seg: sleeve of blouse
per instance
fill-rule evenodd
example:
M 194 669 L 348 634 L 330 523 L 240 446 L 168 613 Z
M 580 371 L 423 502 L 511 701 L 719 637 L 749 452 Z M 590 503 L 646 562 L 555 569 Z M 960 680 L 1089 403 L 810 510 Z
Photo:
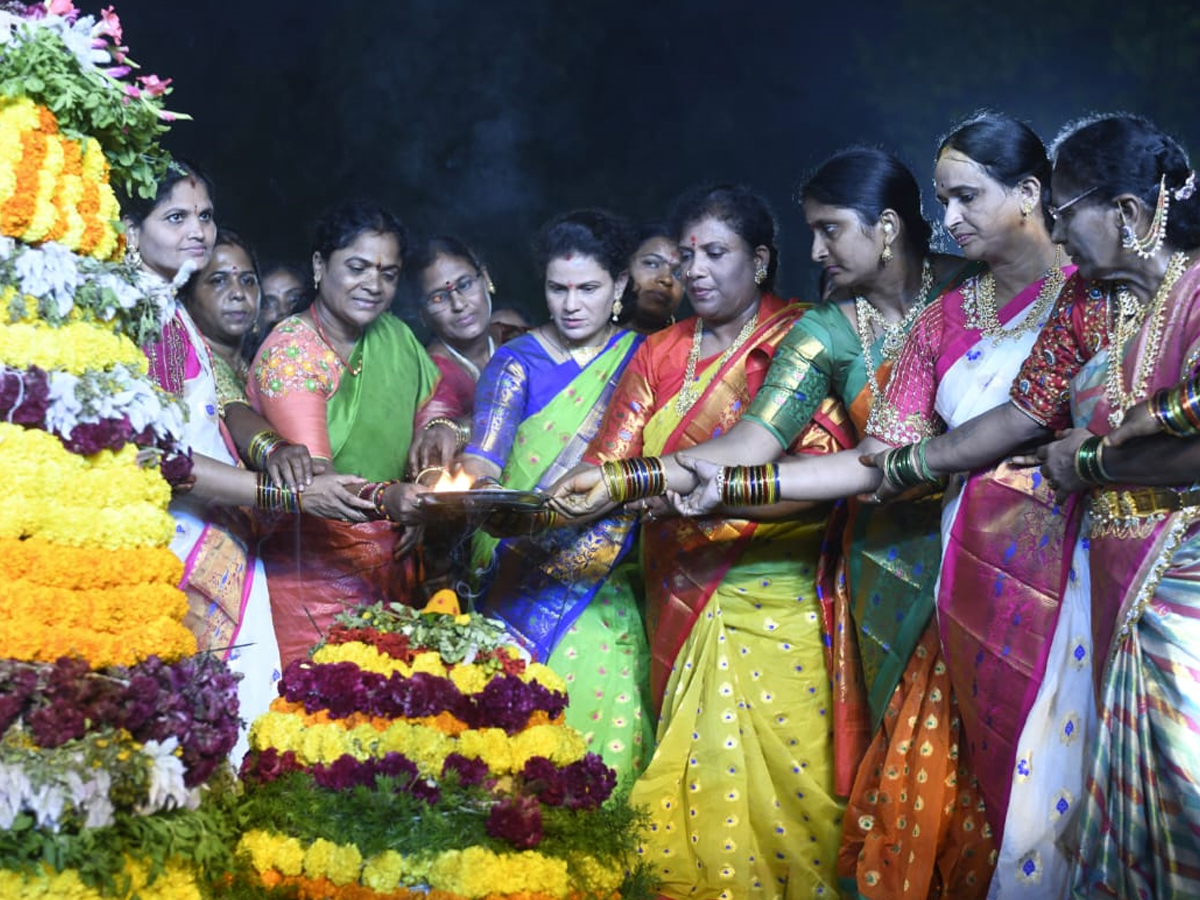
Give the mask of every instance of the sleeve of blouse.
M 278 328 L 262 347 L 253 366 L 247 393 L 252 403 L 280 435 L 290 441 L 307 445 L 312 456 L 330 460 L 332 455 L 327 422 L 327 401 L 336 386 L 327 366 L 315 365 L 305 353 L 305 349 L 293 334 L 279 334 Z
M 482 373 L 476 389 L 471 439 L 463 452 L 485 458 L 502 469 L 506 465 L 515 437 L 517 429 L 524 417 L 528 398 L 529 382 L 528 371 L 517 356 L 502 347 L 495 353 Z
M 1077 336 L 1074 319 L 1087 313 L 1086 307 L 1099 300 L 1102 306 L 1106 300 L 1100 288 L 1091 286 L 1079 279 L 1074 279 L 1070 287 L 1062 291 L 1053 314 L 1043 328 L 1013 383 L 1010 394 L 1012 402 L 1039 424 L 1055 430 L 1068 427 L 1071 423 L 1070 410 L 1070 382 L 1087 360 Z
M 743 418 L 754 421 L 769 430 L 783 448 L 790 447 L 810 421 L 815 411 L 830 391 L 833 370 L 829 350 L 831 340 L 826 327 L 810 314 L 804 314 L 793 326 L 776 349 L 765 379 Z
M 935 410 L 938 381 L 936 367 L 943 331 L 943 305 L 936 301 L 920 314 L 893 368 L 881 398 L 873 404 L 866 427 L 866 433 L 894 446 L 915 442 L 944 430 L 944 424 Z
M 616 387 L 598 431 L 582 460 L 594 466 L 609 460 L 640 456 L 643 448 L 643 434 L 646 423 L 657 407 L 651 372 L 652 348 L 656 345 L 647 340 L 638 348 Z
M 419 432 L 429 422 L 436 418 L 447 418 L 457 420 L 465 416 L 470 408 L 469 398 L 465 398 L 460 394 L 454 381 L 443 377 L 437 364 L 424 348 L 413 336 L 412 341 L 412 351 L 416 356 L 416 365 L 422 393 L 426 398 L 418 407 L 414 420 L 414 431 Z

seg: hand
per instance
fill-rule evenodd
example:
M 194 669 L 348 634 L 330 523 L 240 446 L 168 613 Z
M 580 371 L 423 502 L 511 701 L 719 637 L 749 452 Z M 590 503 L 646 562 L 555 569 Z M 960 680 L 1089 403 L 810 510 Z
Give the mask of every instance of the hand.
M 531 511 L 494 510 L 487 515 L 482 525 L 483 530 L 493 537 L 502 539 L 511 537 L 528 536 L 552 526 L 557 520 L 556 512 L 548 509 L 539 509 Z
M 1150 412 L 1149 401 L 1145 401 L 1137 404 L 1126 412 L 1121 425 L 1108 434 L 1104 440 L 1105 446 L 1119 446 L 1130 440 L 1152 436 L 1162 433 L 1158 420 L 1154 418 Z
M 358 523 L 374 518 L 374 507 L 370 500 L 359 497 L 356 492 L 366 482 L 356 475 L 340 475 L 334 472 L 322 472 L 313 476 L 312 482 L 302 495 L 303 511 L 326 518 Z
M 1055 492 L 1055 503 L 1062 503 L 1073 493 L 1087 489 L 1091 486 L 1079 478 L 1075 468 L 1075 457 L 1080 444 L 1086 439 L 1094 435 L 1086 429 L 1078 428 L 1059 432 L 1055 435 L 1056 439 L 1039 447 L 1036 454 L 1041 463 L 1041 473 Z
M 874 492 L 867 494 L 860 494 L 857 498 L 860 502 L 873 505 L 885 503 L 903 494 L 906 489 L 891 482 L 885 477 L 881 477 L 880 483 Z M 859 461 L 862 465 L 879 470 L 882 476 L 882 458 L 893 448 L 886 448 L 873 454 L 864 454 L 859 457 Z
M 426 468 L 437 466 L 449 468 L 458 451 L 458 431 L 448 423 L 437 423 L 420 431 L 415 437 L 410 448 L 408 462 L 409 470 L 415 474 Z
M 708 460 L 692 457 L 684 453 L 677 453 L 675 458 L 677 463 L 696 477 L 697 483 L 691 492 L 682 495 L 675 491 L 668 491 L 667 496 L 675 510 L 682 516 L 694 517 L 710 514 L 722 505 L 717 480 L 723 466 Z
M 303 491 L 312 484 L 314 471 L 324 471 L 322 466 L 320 470 L 316 470 L 307 446 L 288 442 L 281 445 L 270 454 L 265 463 L 265 471 L 274 485 L 287 487 L 295 491 Z
M 646 521 L 654 521 L 679 515 L 678 511 L 666 494 L 633 501 L 626 505 L 626 509 L 639 513 Z
M 576 518 L 591 516 L 602 511 L 612 504 L 600 467 L 581 464 L 558 481 L 550 490 L 550 502 L 554 509 L 569 517 Z
M 382 503 L 390 520 L 405 526 L 424 526 L 424 513 L 419 500 L 420 495 L 425 492 L 412 483 L 404 482 L 394 482 L 383 492 Z
M 393 551 L 393 559 L 400 560 L 415 550 L 423 535 L 424 524 L 397 524 L 393 526 L 398 533 L 398 539 Z

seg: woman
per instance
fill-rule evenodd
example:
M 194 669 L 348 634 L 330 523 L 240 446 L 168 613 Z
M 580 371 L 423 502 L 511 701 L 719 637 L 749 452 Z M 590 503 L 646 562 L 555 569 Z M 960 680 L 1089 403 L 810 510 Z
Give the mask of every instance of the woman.
M 535 244 L 535 255 L 543 276 L 550 321 L 498 349 L 478 383 L 472 438 L 462 458 L 465 471 L 517 490 L 545 489 L 579 461 L 602 416 L 614 387 L 642 339 L 612 324 L 613 303 L 627 281 L 628 230 L 623 221 L 601 210 L 579 210 L 556 217 L 543 227 Z M 482 533 L 475 538 L 475 567 L 483 573 L 483 608 L 505 620 L 524 645 L 567 679 L 571 700 L 566 719 L 627 783 L 642 769 L 651 749 L 652 726 L 644 695 L 648 654 L 642 622 L 626 568 L 616 568 L 634 538 L 629 517 L 496 540 Z
M 1200 339 L 1200 198 L 1196 198 L 1196 175 L 1180 145 L 1147 120 L 1126 114 L 1088 120 L 1070 129 L 1057 145 L 1053 183 L 1056 218 L 1055 235 L 1078 262 L 1081 276 L 1098 281 L 1074 283 L 1013 385 L 1011 402 L 988 418 L 976 419 L 955 444 L 930 449 L 930 463 L 938 467 L 975 456 L 992 440 L 1003 447 L 1074 424 L 1063 437 L 1039 451 L 1045 473 L 1060 492 L 1089 492 L 1091 528 L 1079 541 L 1090 543 L 1093 667 L 1100 715 L 1098 746 L 1088 747 L 1089 768 L 1072 889 L 1074 897 L 1190 898 L 1200 892 L 1197 734 L 1200 729 L 1197 576 L 1200 547 L 1200 509 L 1195 491 L 1198 454 L 1188 416 L 1197 414 L 1186 383 L 1195 377 Z M 1150 421 L 1166 433 L 1147 435 Z
M 1072 647 L 1051 648 L 1066 565 L 1055 548 L 1070 531 L 1072 518 L 1057 510 L 1045 488 L 1016 472 L 986 469 L 949 485 L 942 520 L 943 552 L 937 591 L 938 612 L 908 659 L 901 692 L 895 693 L 856 781 L 846 819 L 843 874 L 852 869 L 862 896 L 903 896 L 905 879 L 917 895 L 942 891 L 954 896 L 978 895 L 986 889 L 993 861 L 968 831 L 993 830 L 998 841 L 1009 805 L 1019 826 L 1007 831 L 1000 859 L 1013 858 L 1013 866 L 998 873 L 996 891 L 1025 873 L 1020 857 L 1040 846 L 1049 865 L 1064 821 L 1048 818 L 1047 779 L 1079 771 L 1080 744 L 1066 745 L 1061 768 L 1039 764 L 1037 779 L 1018 768 L 1017 748 L 1036 744 L 1040 737 L 1021 733 L 1027 720 L 1036 727 L 1062 724 L 1067 713 L 1054 707 L 1055 688 L 1077 671 L 1067 664 Z M 935 172 L 936 191 L 946 210 L 945 224 L 968 258 L 988 265 L 921 314 L 888 382 L 884 402 L 873 410 L 860 451 L 874 452 L 911 434 L 928 435 L 1000 401 L 1070 270 L 1061 268 L 1042 212 L 1049 166 L 1041 141 L 1026 126 L 1008 117 L 989 112 L 965 122 L 941 142 Z M 782 497 L 816 499 L 871 491 L 879 475 L 858 465 L 857 453 L 779 466 Z M 943 807 L 927 801 L 925 784 L 937 784 L 928 760 L 954 759 L 958 709 L 962 716 L 963 746 L 986 803 L 988 822 L 970 809 L 943 821 Z M 915 823 L 928 841 L 931 828 L 937 837 L 930 852 L 918 853 L 905 871 L 903 845 L 894 839 L 904 823 Z M 1064 632 L 1086 625 L 1086 612 L 1077 605 L 1063 622 Z M 954 865 L 963 840 L 980 850 L 969 866 Z M 1086 734 L 1086 710 L 1076 710 L 1075 729 Z M 1042 715 L 1028 714 L 1044 683 Z M 1019 539 L 1008 544 L 994 539 L 1008 527 Z M 1022 793 L 1009 801 L 1014 770 Z M 1042 678 L 1053 653 L 1053 678 Z
M 676 239 L 664 222 L 652 222 L 641 226 L 636 237 L 637 244 L 629 260 L 629 279 L 625 292 L 613 308 L 619 324 L 643 334 L 648 334 L 674 324 L 676 313 L 683 299 L 683 288 L 677 273 L 678 259 Z
M 188 410 L 185 441 L 192 449 L 194 483 L 187 492 L 176 493 L 169 508 L 177 524 L 171 548 L 186 565 L 181 588 L 189 598 L 188 625 L 197 635 L 200 650 L 222 652 L 232 669 L 244 675 L 238 686 L 240 716 L 247 723 L 268 709 L 280 667 L 264 570 L 248 546 L 246 522 L 236 507 L 296 507 L 301 490 L 306 508 L 317 514 L 359 520 L 370 504 L 358 499 L 348 487 L 354 481 L 329 474 L 313 474 L 307 450 L 273 438 L 262 419 L 241 403 L 224 409 L 218 402 L 213 356 L 184 305 L 179 305 L 160 339 L 146 348 L 152 375 L 162 388 L 182 399 Z M 173 283 L 193 270 L 207 268 L 216 233 L 209 183 L 194 167 L 172 162 L 153 199 L 134 198 L 127 202 L 123 213 L 130 256 L 155 277 Z M 241 469 L 239 456 L 246 454 L 266 476 Z M 247 748 L 244 732 L 233 752 L 236 763 Z
M 254 325 L 259 309 L 260 285 L 257 265 L 252 248 L 243 238 L 231 231 L 220 229 L 216 234 L 212 255 L 207 265 L 195 272 L 179 291 L 179 296 L 211 351 L 219 402 L 223 408 L 232 402 L 246 403 L 245 386 L 250 367 L 242 354 L 243 341 Z
M 758 525 L 733 516 L 704 523 L 686 519 L 644 520 L 642 535 L 648 620 L 652 642 L 652 698 L 662 705 L 654 757 L 633 788 L 632 800 L 650 810 L 651 827 L 641 847 L 669 897 L 702 896 L 773 897 L 835 892 L 834 863 L 840 807 L 833 797 L 832 764 L 825 717 L 831 698 L 824 666 L 814 567 L 827 511 L 819 508 L 793 521 Z M 682 196 L 672 214 L 687 296 L 698 315 L 649 336 L 624 376 L 586 460 L 593 468 L 576 472 L 555 490 L 558 495 L 586 492 L 601 481 L 600 470 L 621 493 L 665 474 L 618 461 L 641 454 L 666 454 L 705 442 L 734 424 L 760 387 L 771 359 L 803 307 L 786 304 L 771 292 L 777 262 L 774 218 L 762 198 L 742 187 L 704 186 Z M 823 453 L 836 445 L 827 432 L 813 426 L 798 442 L 805 452 Z
M 343 204 L 327 212 L 316 225 L 312 264 L 318 291 L 310 308 L 279 323 L 263 343 L 253 365 L 247 395 L 284 438 L 304 444 L 334 471 L 367 479 L 363 495 L 374 499 L 375 521 L 346 525 L 303 515 L 279 520 L 261 544 L 271 583 L 276 632 L 284 665 L 304 655 L 336 614 L 348 604 L 385 600 L 410 603 L 418 584 L 415 550 L 421 525 L 414 506 L 415 486 L 401 480 L 410 463 L 413 440 L 425 429 L 442 431 L 454 445 L 459 404 L 439 386 L 437 369 L 407 327 L 388 312 L 398 285 L 407 235 L 399 220 L 384 208 L 366 201 Z
M 304 272 L 297 266 L 286 263 L 274 263 L 261 269 L 261 305 L 253 326 L 242 342 L 242 353 L 248 374 L 249 364 L 265 337 L 278 322 L 290 315 L 303 309 L 309 302 L 306 286 L 307 280 Z

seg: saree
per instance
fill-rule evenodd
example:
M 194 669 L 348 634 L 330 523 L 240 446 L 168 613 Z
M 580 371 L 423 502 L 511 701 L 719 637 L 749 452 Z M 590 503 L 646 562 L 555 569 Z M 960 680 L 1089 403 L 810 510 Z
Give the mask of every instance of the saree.
M 833 874 L 841 807 L 833 796 L 829 732 L 830 686 L 824 662 L 821 614 L 815 591 L 816 562 L 828 510 L 821 507 L 793 520 L 766 525 L 731 519 L 674 519 L 643 523 L 643 561 L 651 644 L 651 695 L 661 706 L 655 754 L 631 791 L 631 801 L 648 809 L 651 822 L 639 852 L 650 863 L 664 896 L 768 900 L 836 894 Z M 638 455 L 671 453 L 704 442 L 735 424 L 762 383 L 775 350 L 803 308 L 764 295 L 754 333 L 726 359 L 715 357 L 697 363 L 699 400 L 682 414 L 676 408 L 697 319 L 691 318 L 647 337 L 622 379 L 587 458 L 592 462 Z M 839 446 L 827 431 L 812 425 L 798 443 L 803 452 L 830 452 Z
M 591 751 L 598 753 L 626 785 L 642 770 L 652 748 L 652 717 L 646 704 L 648 651 L 642 617 L 635 600 L 630 568 L 622 564 L 635 538 L 634 520 L 629 514 L 616 514 L 582 525 L 568 525 L 525 536 L 496 539 L 479 530 L 473 538 L 473 569 L 480 574 L 480 610 L 503 621 L 517 641 L 564 678 L 568 688 L 567 724 L 581 732 Z M 473 420 L 472 439 L 463 452 L 489 460 L 501 468 L 500 484 L 515 490 L 547 490 L 579 462 L 600 421 L 615 387 L 642 338 L 622 330 L 611 337 L 599 355 L 582 367 L 573 359 L 556 362 L 533 334 L 523 335 L 498 350 L 480 377 Z
M 336 471 L 377 482 L 403 478 L 413 434 L 434 415 L 458 416 L 459 405 L 439 388 L 437 368 L 406 325 L 387 313 L 368 326 L 345 364 L 306 321 L 294 315 L 275 326 L 258 351 L 246 392 L 252 403 L 279 434 L 290 441 L 307 445 L 313 457 L 330 460 Z M 349 606 L 380 601 L 407 603 L 415 599 L 419 572 L 413 555 L 393 559 L 398 533 L 394 524 L 385 520 L 352 524 L 299 513 L 277 515 L 265 525 L 260 547 L 271 583 L 276 632 L 283 664 L 305 656 L 337 613 Z
M 1016 746 L 1043 675 L 1066 571 L 1060 548 L 1073 519 L 1055 507 L 1051 493 L 1036 474 L 1003 465 L 950 479 L 943 499 L 941 560 L 935 587 L 937 618 L 929 622 L 906 675 L 910 687 L 889 710 L 890 725 L 900 736 L 889 754 L 876 755 L 875 770 L 883 772 L 877 794 L 861 794 L 864 840 L 880 852 L 867 874 L 885 881 L 892 837 L 911 823 L 925 833 L 936 827 L 937 843 L 913 861 L 908 878 L 912 891 L 896 889 L 892 896 L 971 896 L 996 895 L 995 867 L 1016 759 Z M 873 414 L 868 431 L 895 446 L 959 425 L 1006 400 L 1013 377 L 1055 302 L 1054 286 L 1039 278 L 999 309 L 993 327 L 983 328 L 973 312 L 977 274 L 947 293 L 921 316 L 891 376 L 884 405 Z M 1036 828 L 1021 828 L 1017 837 L 1043 836 L 1040 808 Z M 881 807 L 889 804 L 892 810 L 880 820 Z M 945 746 L 947 755 L 929 750 Z
M 1090 544 L 1093 657 L 1091 661 L 1099 712 L 1098 737 L 1090 748 L 1086 791 L 1080 801 L 1079 847 L 1070 879 L 1073 897 L 1178 898 L 1200 896 L 1200 705 L 1200 509 L 1194 507 L 1142 517 L 1121 511 L 1120 493 L 1139 486 L 1114 484 L 1092 491 L 1090 528 L 1079 540 Z M 1200 266 L 1192 265 L 1175 284 L 1162 311 L 1160 340 L 1155 339 L 1154 311 L 1125 347 L 1107 346 L 1108 292 L 1098 285 L 1080 285 L 1074 310 L 1063 310 L 1055 329 L 1048 329 L 1014 387 L 1013 400 L 1040 421 L 1053 427 L 1070 422 L 1102 435 L 1113 429 L 1109 416 L 1118 401 L 1105 389 L 1109 365 L 1119 366 L 1124 385 L 1135 384 L 1138 372 L 1146 373 L 1142 387 L 1131 401 L 1140 402 L 1160 389 L 1172 387 L 1200 372 Z M 1194 481 L 1175 488 L 1194 488 Z
M 180 588 L 189 599 L 185 623 L 196 635 L 199 651 L 219 653 L 232 670 L 242 675 L 237 688 L 241 729 L 230 758 L 236 767 L 248 749 L 247 726 L 268 708 L 276 693 L 275 684 L 281 673 L 280 658 L 273 627 L 266 575 L 249 542 L 249 520 L 240 510 L 216 508 L 185 493 L 174 496 L 168 509 L 175 520 L 175 532 L 169 547 L 185 563 Z M 145 348 L 152 376 L 160 387 L 179 398 L 188 410 L 183 441 L 195 452 L 231 466 L 241 466 L 232 440 L 221 419 L 212 354 L 185 309 L 179 306 L 158 340 Z

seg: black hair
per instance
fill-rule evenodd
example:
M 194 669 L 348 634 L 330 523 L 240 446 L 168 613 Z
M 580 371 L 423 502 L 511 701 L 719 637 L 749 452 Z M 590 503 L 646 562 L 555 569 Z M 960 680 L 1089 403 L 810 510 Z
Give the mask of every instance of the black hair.
M 301 298 L 292 312 L 297 313 L 311 306 L 312 298 L 312 272 L 304 266 L 295 263 L 275 260 L 263 265 L 260 270 L 260 282 L 264 282 L 272 275 L 278 272 L 283 272 L 295 278 L 301 286 L 302 293 Z
M 154 196 L 149 198 L 136 194 L 128 194 L 121 190 L 118 194 L 119 203 L 123 216 L 139 227 L 156 207 L 167 197 L 178 183 L 186 179 L 193 179 L 202 183 L 215 206 L 215 192 L 212 180 L 202 168 L 190 160 L 179 158 L 169 161 L 165 174 L 157 183 Z
M 367 200 L 353 200 L 338 205 L 327 210 L 320 218 L 315 226 L 312 250 L 327 261 L 334 252 L 350 245 L 356 238 L 365 233 L 375 233 L 394 236 L 397 240 L 400 258 L 404 260 L 408 245 L 408 232 L 399 218 L 392 212 L 376 202 Z
M 775 216 L 764 197 L 745 186 L 728 184 L 708 184 L 695 187 L 682 194 L 673 204 L 668 221 L 676 240 L 682 241 L 684 227 L 707 217 L 713 217 L 724 223 L 753 249 L 764 245 L 770 251 L 766 278 L 759 286 L 764 292 L 773 290 L 778 266 L 778 252 L 776 246 L 777 226 Z
M 465 260 L 473 267 L 477 275 L 481 275 L 485 267 L 483 261 L 471 247 L 456 237 L 448 235 L 436 235 L 430 237 L 417 247 L 406 262 L 406 267 L 415 289 L 419 290 L 419 283 L 422 273 L 440 257 L 451 257 Z
M 632 250 L 632 229 L 624 218 L 605 210 L 592 208 L 574 210 L 554 217 L 542 226 L 533 244 L 533 255 L 539 270 L 543 273 L 551 260 L 577 253 L 595 259 L 615 281 L 619 275 L 628 270 L 629 257 Z
M 800 199 L 854 211 L 865 229 L 874 227 L 885 209 L 892 209 L 901 220 L 903 245 L 910 254 L 922 258 L 928 253 L 932 229 L 923 214 L 920 189 L 912 171 L 893 154 L 878 148 L 864 146 L 847 148 L 834 154 L 817 167 L 800 189 Z
M 256 254 L 250 242 L 232 229 L 217 229 L 213 247 L 214 254 L 217 247 L 224 246 L 234 246 L 244 251 L 250 260 L 252 268 L 261 285 L 261 273 Z M 192 300 L 202 272 L 206 267 L 198 269 L 191 274 L 183 286 L 179 288 L 178 297 L 186 303 Z M 210 265 L 212 260 L 210 256 Z
M 1094 200 L 1107 201 L 1126 193 L 1137 195 L 1150 209 L 1156 206 L 1165 175 L 1165 190 L 1176 192 L 1194 175 L 1186 153 L 1178 142 L 1144 117 L 1120 113 L 1080 120 L 1067 126 L 1054 143 L 1054 171 L 1080 189 L 1095 188 Z M 1170 246 L 1182 250 L 1200 245 L 1200 193 L 1194 189 L 1187 198 L 1171 197 L 1165 239 Z
M 1036 177 L 1040 184 L 1040 207 L 1048 231 L 1053 229 L 1053 220 L 1049 214 L 1051 166 L 1044 142 L 1027 124 L 1005 113 L 987 110 L 974 114 L 954 127 L 939 143 L 938 156 L 947 150 L 957 150 L 982 167 L 989 177 L 1009 188 L 1014 188 L 1026 177 Z
M 678 237 L 665 220 L 655 220 L 642 223 L 635 228 L 629 254 L 629 267 L 633 265 L 634 257 L 641 245 L 653 239 L 664 238 L 674 245 Z M 632 276 L 626 283 L 625 290 L 621 298 L 621 312 L 617 320 L 617 324 L 625 326 L 635 318 L 637 313 L 637 289 Z

